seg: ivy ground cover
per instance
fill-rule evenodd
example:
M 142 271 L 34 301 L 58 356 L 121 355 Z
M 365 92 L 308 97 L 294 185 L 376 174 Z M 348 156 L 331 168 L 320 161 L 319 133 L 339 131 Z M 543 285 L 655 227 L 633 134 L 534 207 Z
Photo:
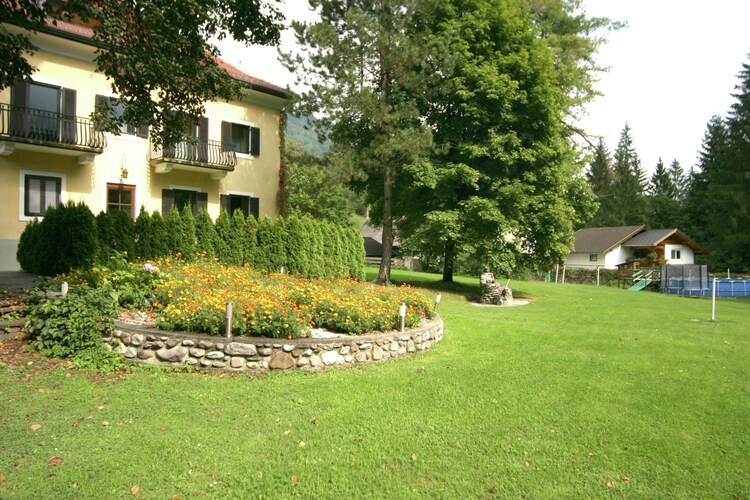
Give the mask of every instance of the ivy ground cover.
M 399 307 L 402 303 L 406 305 L 405 326 L 414 327 L 434 314 L 433 302 L 423 293 L 407 285 L 399 287 L 382 287 L 347 279 L 322 280 L 282 274 L 261 274 L 248 267 L 228 267 L 211 260 L 193 263 L 166 260 L 156 264 L 166 278 L 154 290 L 154 305 L 158 327 L 169 330 L 189 330 L 215 334 L 224 333 L 227 303 L 233 303 L 233 332 L 238 335 L 283 338 L 295 338 L 306 335 L 311 328 L 321 328 L 334 332 L 354 334 L 393 330 L 400 327 Z

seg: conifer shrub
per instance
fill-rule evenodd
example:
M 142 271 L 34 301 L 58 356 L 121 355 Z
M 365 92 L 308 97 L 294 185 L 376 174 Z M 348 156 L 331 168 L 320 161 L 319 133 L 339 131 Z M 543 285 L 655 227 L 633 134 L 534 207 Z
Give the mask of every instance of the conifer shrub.
M 272 264 L 269 255 L 273 238 L 273 222 L 265 216 L 258 221 L 257 228 L 257 239 L 258 245 L 254 260 L 256 270 L 264 272 L 269 272 L 272 268 Z
M 149 214 L 142 205 L 138 216 L 134 224 L 134 235 L 135 255 L 137 259 L 150 260 L 156 257 L 153 247 L 154 243 L 153 222 L 150 214 Z
M 151 220 L 152 248 L 154 256 L 155 257 L 168 255 L 170 251 L 170 235 L 165 218 L 156 210 L 152 213 Z
M 99 245 L 99 251 L 97 257 L 100 259 L 105 260 L 109 259 L 113 251 L 115 240 L 115 227 L 112 214 L 107 212 L 101 211 L 96 217 L 97 232 Z
M 135 256 L 135 233 L 134 222 L 129 212 L 122 210 L 113 213 L 114 241 L 113 249 L 118 252 L 127 256 L 128 260 L 132 260 Z
M 27 224 L 20 237 L 16 255 L 17 260 L 24 271 L 31 273 L 36 273 L 38 258 L 38 253 L 42 244 L 42 240 L 43 236 L 42 231 L 41 224 L 36 218 Z
M 201 208 L 195 221 L 196 251 L 199 257 L 210 258 L 216 257 L 216 242 L 217 236 L 214 223 L 206 210 Z
M 231 266 L 242 266 L 245 261 L 246 229 L 246 218 L 241 209 L 236 209 L 232 215 L 229 222 L 228 240 L 227 242 L 228 246 L 226 256 L 224 263 Z
M 229 247 L 230 235 L 230 221 L 228 213 L 222 209 L 214 224 L 214 228 L 216 233 L 215 248 L 216 252 L 216 256 L 221 263 L 226 263 L 230 249 Z
M 172 206 L 167 216 L 166 220 L 167 242 L 169 254 L 178 254 L 186 245 L 186 238 L 180 212 L 176 206 Z
M 244 257 L 244 263 L 255 269 L 255 255 L 258 250 L 257 227 L 257 221 L 253 215 L 250 215 L 245 221 Z
M 182 254 L 182 258 L 190 263 L 195 260 L 197 255 L 196 246 L 195 220 L 190 205 L 185 205 L 180 214 L 180 220 L 182 229 L 183 241 L 183 246 L 178 251 Z
M 75 267 L 89 268 L 97 257 L 99 245 L 96 218 L 84 203 L 70 203 L 48 208 L 42 221 L 37 224 L 29 224 L 24 232 L 29 231 L 29 236 L 21 236 L 17 255 L 24 271 L 45 276 L 52 276 L 66 272 Z

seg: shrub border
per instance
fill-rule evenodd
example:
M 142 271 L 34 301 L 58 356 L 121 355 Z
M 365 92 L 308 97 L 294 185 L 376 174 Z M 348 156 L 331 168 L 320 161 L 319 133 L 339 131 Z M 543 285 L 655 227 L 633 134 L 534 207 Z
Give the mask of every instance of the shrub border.
M 366 335 L 329 338 L 274 339 L 254 337 L 234 337 L 230 339 L 191 332 L 172 332 L 117 322 L 112 336 L 104 338 L 104 347 L 123 355 L 126 359 L 143 364 L 174 367 L 191 367 L 199 369 L 216 369 L 240 372 L 261 372 L 298 369 L 309 370 L 358 365 L 383 361 L 429 350 L 442 340 L 444 331 L 444 321 L 437 316 L 422 325 L 404 332 L 375 333 Z

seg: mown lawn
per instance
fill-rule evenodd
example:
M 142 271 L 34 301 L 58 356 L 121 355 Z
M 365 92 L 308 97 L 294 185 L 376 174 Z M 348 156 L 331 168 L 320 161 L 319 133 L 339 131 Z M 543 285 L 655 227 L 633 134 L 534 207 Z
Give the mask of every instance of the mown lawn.
M 406 359 L 355 369 L 259 376 L 184 373 L 138 368 L 128 375 L 105 377 L 64 367 L 47 369 L 48 364 L 29 356 L 32 363 L 0 367 L 0 498 L 187 498 L 216 495 L 240 498 L 481 497 L 583 498 L 588 497 L 676 498 L 688 497 L 748 498 L 750 488 L 750 301 L 719 300 L 716 322 L 710 322 L 710 301 L 604 288 L 524 282 L 511 283 L 517 298 L 530 297 L 532 304 L 508 309 L 470 306 L 463 295 L 476 292 L 476 280 L 466 280 L 444 291 L 440 312 L 446 323 L 445 339 L 434 350 Z M 440 288 L 434 275 L 394 273 L 394 279 L 410 281 L 433 292 Z

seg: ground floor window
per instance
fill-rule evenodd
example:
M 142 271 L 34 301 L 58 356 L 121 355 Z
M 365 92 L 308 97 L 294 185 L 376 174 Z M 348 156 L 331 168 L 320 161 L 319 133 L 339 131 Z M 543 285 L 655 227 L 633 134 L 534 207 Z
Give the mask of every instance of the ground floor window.
M 107 212 L 114 213 L 118 211 L 125 211 L 133 218 L 135 218 L 135 186 L 120 184 L 107 184 Z
M 198 216 L 198 211 L 202 208 L 207 210 L 208 202 L 208 194 L 206 193 L 193 190 L 179 189 L 162 189 L 162 216 L 167 217 L 173 205 L 181 212 L 186 206 L 190 206 L 194 216 Z
M 593 253 L 589 255 L 589 258 L 590 262 L 597 262 L 598 260 L 598 254 Z
M 24 177 L 24 215 L 30 217 L 39 216 L 43 216 L 48 208 L 56 206 L 61 203 L 62 179 L 58 177 L 27 174 Z
M 226 211 L 231 216 L 239 208 L 245 215 L 245 217 L 252 215 L 257 219 L 259 218 L 259 199 L 248 195 L 229 194 L 227 195 L 221 195 L 220 200 L 221 209 Z

